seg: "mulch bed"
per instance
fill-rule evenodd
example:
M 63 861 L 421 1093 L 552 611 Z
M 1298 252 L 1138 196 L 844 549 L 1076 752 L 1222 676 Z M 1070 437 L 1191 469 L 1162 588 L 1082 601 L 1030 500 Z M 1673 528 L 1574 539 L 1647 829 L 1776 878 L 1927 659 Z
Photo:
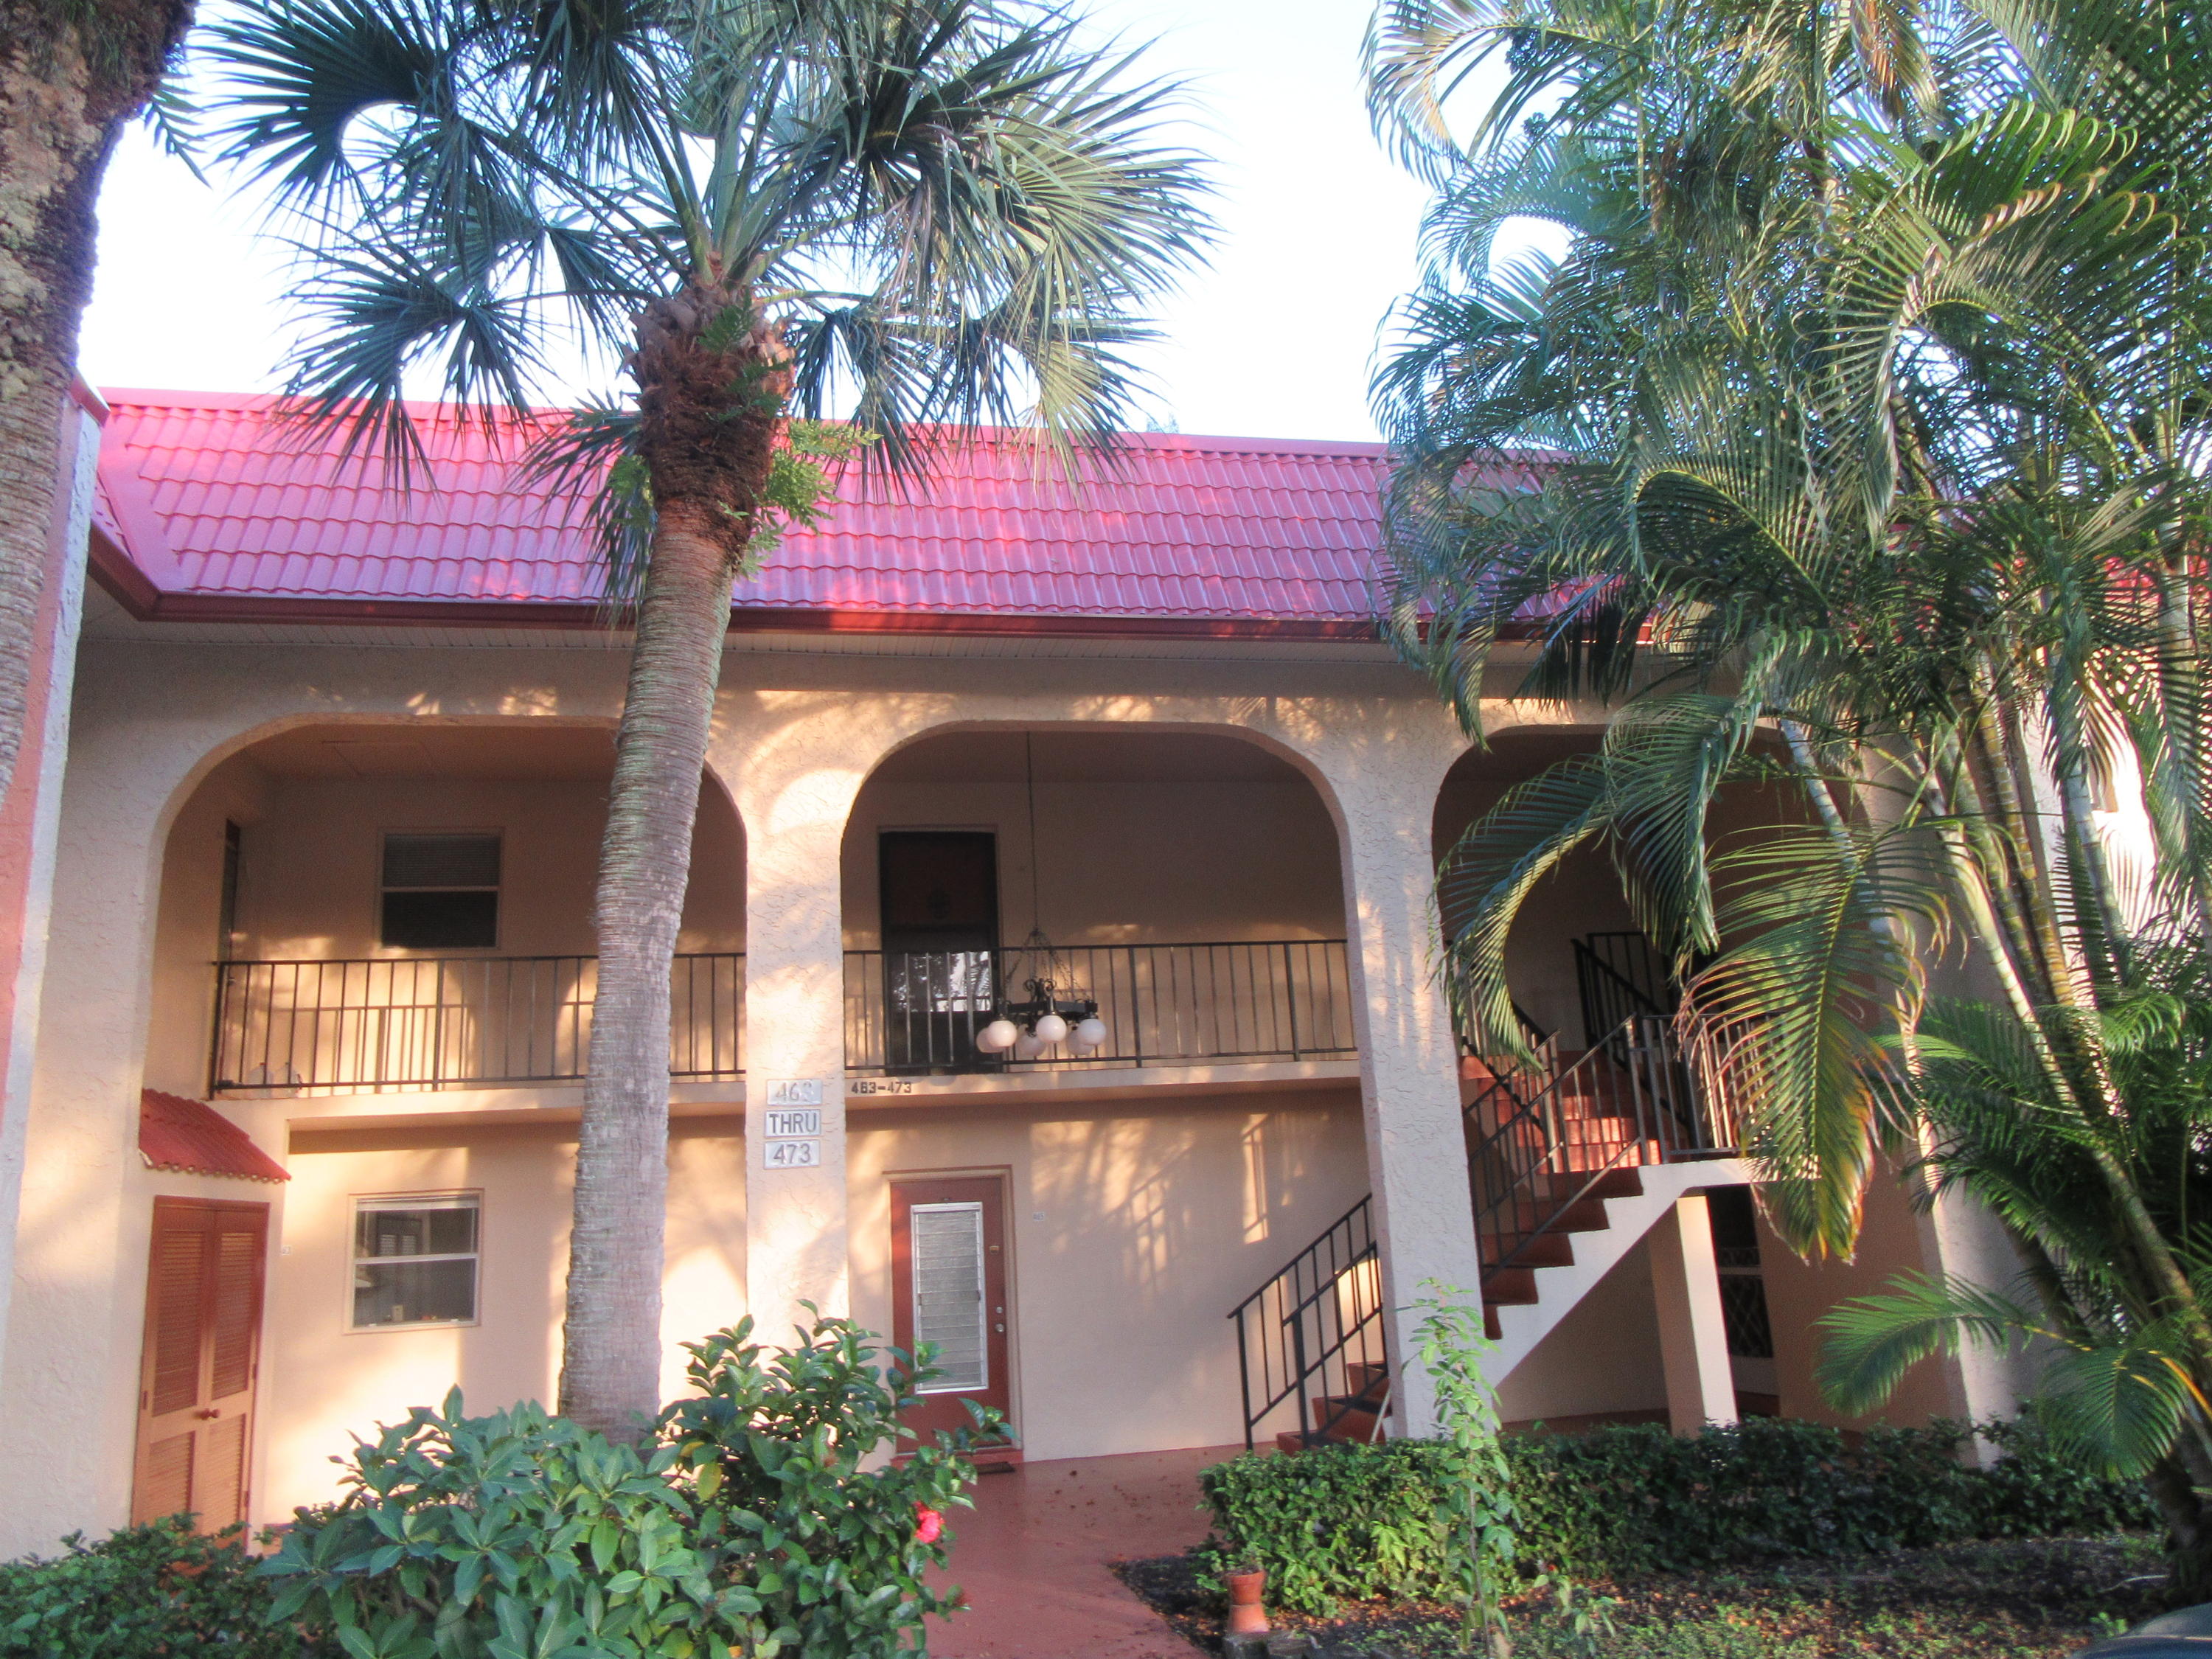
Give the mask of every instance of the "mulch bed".
M 2162 1610 L 2162 1575 L 2154 1540 L 2117 1537 L 1965 1544 L 1831 1562 L 1797 1559 L 1764 1566 L 1580 1586 L 1581 1594 L 1613 1598 L 1613 1632 L 1595 1645 L 1612 1659 L 2059 1659 Z M 1465 1652 L 1455 1610 L 1431 1603 L 1351 1603 L 1329 1620 L 1272 1614 L 1277 1631 L 1310 1637 L 1319 1659 L 1451 1659 Z M 1220 1601 L 1201 1589 L 1185 1557 L 1119 1563 L 1116 1574 L 1199 1650 L 1218 1654 L 1222 1626 Z M 1514 1620 L 1516 1659 L 1550 1659 L 1571 1646 L 1544 1607 L 1522 1607 Z

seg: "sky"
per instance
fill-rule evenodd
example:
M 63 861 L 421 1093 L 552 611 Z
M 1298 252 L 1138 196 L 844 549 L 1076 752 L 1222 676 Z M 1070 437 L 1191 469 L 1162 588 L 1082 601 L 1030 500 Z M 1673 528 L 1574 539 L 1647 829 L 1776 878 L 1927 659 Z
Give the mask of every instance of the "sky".
M 1175 136 L 1211 160 L 1220 241 L 1159 314 L 1163 340 L 1140 359 L 1153 378 L 1157 419 L 1185 433 L 1332 441 L 1374 439 L 1366 389 L 1386 315 L 1413 281 L 1424 187 L 1385 157 L 1369 125 L 1359 86 L 1359 47 L 1370 7 L 1361 0 L 1089 0 L 1084 9 L 1099 27 L 1143 49 L 1138 72 L 1191 82 L 1188 119 Z M 119 148 L 103 188 L 98 275 L 80 346 L 82 373 L 96 386 L 218 391 L 273 391 L 290 336 L 287 251 L 257 230 L 252 202 L 204 185 L 136 128 Z

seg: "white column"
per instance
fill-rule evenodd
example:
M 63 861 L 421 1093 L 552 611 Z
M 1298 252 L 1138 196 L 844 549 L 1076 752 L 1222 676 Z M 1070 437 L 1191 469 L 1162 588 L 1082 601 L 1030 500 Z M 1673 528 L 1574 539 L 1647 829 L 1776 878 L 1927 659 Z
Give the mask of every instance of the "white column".
M 794 1326 L 811 1322 L 803 1303 L 812 1303 L 823 1317 L 849 1313 L 841 848 L 850 807 L 872 757 L 793 765 L 787 749 L 781 766 L 748 776 L 744 758 L 734 756 L 723 774 L 734 781 L 746 831 L 745 1194 L 748 1305 L 758 1339 L 777 1347 L 790 1343 Z M 771 1140 L 769 1112 L 819 1111 L 819 1134 Z M 769 1158 L 781 1146 L 789 1166 L 770 1166 Z
M 1392 1364 L 1394 1433 L 1419 1436 L 1436 1432 L 1435 1390 L 1415 1361 L 1419 1312 L 1409 1305 L 1430 1279 L 1459 1288 L 1469 1304 L 1480 1303 L 1480 1265 L 1476 1247 L 1457 1070 L 1457 1048 L 1445 995 L 1433 969 L 1431 811 L 1449 753 L 1403 752 L 1385 742 L 1328 769 L 1341 816 L 1352 972 L 1368 1153 Z
M 85 569 L 100 447 L 100 419 L 73 398 L 64 404 L 60 462 L 68 487 L 58 506 L 39 623 L 44 636 L 33 657 L 35 679 L 27 698 L 27 720 L 14 783 L 0 815 L 0 883 L 14 881 L 15 972 L 6 1030 L 0 1033 L 0 1375 L 4 1375 L 5 1340 L 15 1271 L 15 1244 L 51 920 L 52 892 Z
M 1709 1424 L 1732 1425 L 1738 1420 L 1707 1200 L 1701 1192 L 1683 1195 L 1650 1231 L 1648 1241 L 1671 1429 L 1677 1435 L 1694 1435 Z

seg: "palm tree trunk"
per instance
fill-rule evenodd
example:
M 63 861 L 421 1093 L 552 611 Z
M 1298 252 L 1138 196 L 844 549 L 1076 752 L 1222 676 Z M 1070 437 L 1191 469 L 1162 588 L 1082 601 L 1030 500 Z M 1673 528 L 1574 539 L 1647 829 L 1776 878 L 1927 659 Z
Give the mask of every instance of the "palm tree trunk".
M 710 347 L 700 335 L 745 298 L 705 285 L 649 307 L 641 319 L 634 368 L 640 387 L 642 452 L 653 483 L 657 519 L 642 592 L 602 847 L 595 907 L 599 966 L 584 1111 L 579 1139 L 560 1395 L 563 1413 L 604 1433 L 632 1435 L 659 1413 L 669 1087 L 670 988 L 733 575 L 744 558 L 769 471 L 787 380 L 779 336 L 753 326 L 728 349 Z
M 2168 1529 L 2167 1592 L 2171 1603 L 2178 1607 L 2212 1600 L 2212 1510 L 2208 1509 L 2190 1472 L 2179 1457 L 2168 1457 L 2153 1468 L 2146 1483 Z
M 0 796 L 7 791 L 20 750 L 38 605 L 58 483 L 59 423 L 75 367 L 80 319 L 90 292 L 96 228 L 94 209 L 101 175 L 120 127 L 151 96 L 165 63 L 192 17 L 190 0 L 0 0 Z
M 561 1391 L 562 1411 L 587 1425 L 614 1434 L 658 1414 L 669 1087 L 671 975 L 685 889 L 712 704 L 728 616 L 730 568 L 721 541 L 695 506 L 661 513 L 636 620 L 636 634 L 601 851 L 595 910 L 599 963 L 585 1104 L 577 1156 Z

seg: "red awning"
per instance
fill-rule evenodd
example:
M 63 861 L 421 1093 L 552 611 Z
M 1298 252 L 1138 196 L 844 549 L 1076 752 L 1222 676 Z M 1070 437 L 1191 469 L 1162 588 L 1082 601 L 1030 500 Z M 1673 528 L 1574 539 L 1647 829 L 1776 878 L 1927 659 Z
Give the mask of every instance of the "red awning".
M 143 1089 L 138 1146 L 147 1165 L 154 1170 L 272 1182 L 289 1181 L 289 1172 L 252 1141 L 246 1132 L 204 1103 L 152 1089 Z

